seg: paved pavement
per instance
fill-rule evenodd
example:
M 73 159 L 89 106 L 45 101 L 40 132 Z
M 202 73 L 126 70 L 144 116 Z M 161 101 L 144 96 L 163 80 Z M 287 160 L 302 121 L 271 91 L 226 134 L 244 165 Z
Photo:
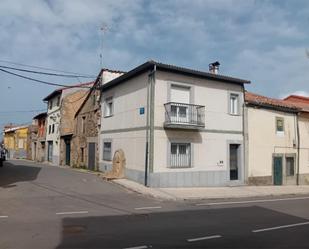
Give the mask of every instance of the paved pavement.
M 258 198 L 248 198 L 224 200 L 202 200 L 174 201 L 148 197 L 129 190 L 111 182 L 106 182 L 95 174 L 84 173 L 72 169 L 38 164 L 25 161 L 11 161 L 5 163 L 4 167 L 0 169 L 0 249 L 19 248 L 41 248 L 138 248 L 142 249 L 153 248 L 309 248 L 309 195 L 299 195 L 291 197 L 277 198 L 266 197 L 262 200 Z
M 127 179 L 118 179 L 113 181 L 114 182 L 135 192 L 150 196 L 157 198 L 172 200 L 184 200 L 207 199 L 217 199 L 236 198 L 240 198 L 261 197 L 265 197 L 291 195 L 298 195 L 309 194 L 309 185 L 291 186 L 244 186 L 222 187 L 203 187 L 181 188 L 149 188 L 135 182 L 131 181 Z

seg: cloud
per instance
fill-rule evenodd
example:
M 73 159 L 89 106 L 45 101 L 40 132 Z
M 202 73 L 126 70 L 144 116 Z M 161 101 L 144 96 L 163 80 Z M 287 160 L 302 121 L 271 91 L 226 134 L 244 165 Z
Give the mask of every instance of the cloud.
M 2 0 L 0 11 L 0 59 L 88 74 L 96 75 L 99 70 L 99 58 L 101 37 L 100 26 L 104 23 L 109 26 L 109 31 L 103 35 L 103 65 L 114 69 L 129 70 L 148 59 L 154 59 L 164 62 L 204 70 L 210 62 L 217 60 L 221 62 L 221 73 L 251 80 L 250 91 L 258 92 L 264 95 L 278 97 L 291 92 L 300 91 L 309 92 L 307 81 L 309 77 L 309 61 L 306 57 L 305 50 L 308 45 L 308 23 L 309 5 L 308 1 L 266 1 L 244 0 L 233 1 L 213 0 L 178 0 L 154 1 L 132 0 L 91 0 L 87 1 L 79 0 L 18 0 Z M 46 105 L 40 100 L 55 88 L 37 85 L 14 77 L 0 74 L 0 103 L 11 103 L 10 109 L 40 109 Z M 9 117 L 0 117 L 0 122 L 24 120 L 26 116 L 13 115 Z M 69 79 L 48 78 L 48 80 L 63 83 L 75 83 L 79 79 Z

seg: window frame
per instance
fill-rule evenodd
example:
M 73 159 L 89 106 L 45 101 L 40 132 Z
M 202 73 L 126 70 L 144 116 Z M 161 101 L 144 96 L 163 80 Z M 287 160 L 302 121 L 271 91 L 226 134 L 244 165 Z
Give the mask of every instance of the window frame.
M 85 131 L 87 130 L 85 128 L 86 116 L 82 116 L 81 125 L 81 133 L 83 134 L 87 133 Z
M 295 165 L 296 167 L 295 162 L 295 155 L 285 155 L 285 171 L 286 177 L 295 177 L 296 173 L 295 175 L 295 167 L 296 169 Z M 288 158 L 292 158 L 293 160 L 293 174 L 289 174 L 288 175 L 287 160 Z M 288 172 L 290 173 L 290 171 Z
M 173 140 L 168 143 L 168 168 L 173 169 L 180 169 L 193 168 L 193 143 L 189 141 L 177 140 Z M 173 160 L 172 157 L 173 156 L 172 151 L 172 146 L 175 145 L 177 146 L 177 156 L 178 158 L 180 154 L 179 151 L 179 147 L 182 145 L 190 146 L 185 149 L 188 150 L 189 150 L 188 157 L 190 157 L 186 160 L 188 160 L 188 164 L 186 165 L 173 165 L 172 160 Z
M 112 161 L 112 140 L 108 139 L 103 139 L 102 144 L 102 160 L 105 161 Z M 106 156 L 105 152 L 106 154 L 105 148 L 105 144 L 110 144 L 110 152 L 109 150 L 110 155 L 108 157 L 104 157 Z
M 285 131 L 285 126 L 284 117 L 276 117 L 275 122 L 275 130 L 277 135 L 284 135 Z M 278 130 L 278 121 L 279 121 L 281 120 L 283 124 L 282 125 L 282 131 L 280 130 Z
M 114 112 L 114 101 L 113 96 L 111 96 L 106 98 L 105 97 L 104 106 L 104 118 L 110 117 L 113 116 Z M 108 109 L 110 102 L 111 104 L 111 106 L 109 110 L 109 112 L 107 115 L 107 109 L 108 111 L 107 107 Z
M 228 107 L 229 108 L 228 112 L 230 115 L 237 116 L 241 115 L 240 106 L 240 94 L 235 92 L 230 92 L 229 95 L 228 102 L 229 100 Z M 233 104 L 232 103 L 232 97 L 236 97 L 234 98 L 237 102 L 236 103 L 236 112 L 232 112 L 232 107 L 234 110 L 235 105 Z
M 49 102 L 49 109 L 50 111 L 53 107 L 53 102 L 52 98 Z
M 60 96 L 58 96 L 57 99 L 57 107 L 61 106 L 60 105 Z

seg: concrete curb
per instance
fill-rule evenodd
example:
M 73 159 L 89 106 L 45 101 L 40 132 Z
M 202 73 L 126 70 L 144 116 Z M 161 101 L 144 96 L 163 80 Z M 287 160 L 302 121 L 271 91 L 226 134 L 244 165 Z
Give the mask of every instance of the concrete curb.
M 163 200 L 173 200 L 171 201 L 181 200 L 175 196 L 160 190 L 161 189 L 157 189 L 146 187 L 138 183 L 125 179 L 117 179 L 110 181 L 125 188 L 134 192 L 148 196 Z
M 264 197 L 268 198 L 275 197 L 283 197 L 301 195 L 309 195 L 309 186 L 252 186 L 230 187 L 223 187 L 215 188 L 217 187 L 199 188 L 177 188 L 179 189 L 171 188 L 164 189 L 156 188 L 152 188 L 146 187 L 140 184 L 130 180 L 126 179 L 119 179 L 111 181 L 125 188 L 137 193 L 153 197 L 158 199 L 176 201 L 180 201 L 213 200 L 219 200 L 238 199 L 253 198 Z

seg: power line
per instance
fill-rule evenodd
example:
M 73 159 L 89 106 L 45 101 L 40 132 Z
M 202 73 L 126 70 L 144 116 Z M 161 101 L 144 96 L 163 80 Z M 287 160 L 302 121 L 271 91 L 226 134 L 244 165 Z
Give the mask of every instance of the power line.
M 46 111 L 46 107 L 45 109 L 31 110 L 18 110 L 4 111 L 0 111 L 0 115 L 2 112 L 3 114 L 8 113 L 26 113 L 37 112 Z
M 80 75 L 66 74 L 62 74 L 50 73 L 38 71 L 22 69 L 21 68 L 9 67 L 0 65 L 0 68 L 2 68 L 14 70 L 25 72 L 39 74 L 54 76 L 66 77 L 75 78 L 94 78 L 96 77 L 91 77 Z
M 85 74 L 75 73 L 75 72 L 59 70 L 45 67 L 29 65 L 21 63 L 9 61 L 7 60 L 0 60 L 0 62 L 8 63 L 9 64 L 21 66 L 40 69 L 51 71 L 64 73 L 80 75 L 87 76 L 95 78 L 96 76 Z
M 54 83 L 40 80 L 29 77 L 15 73 L 5 70 L 0 68 L 0 71 L 22 78 L 33 81 L 43 84 L 54 86 L 70 88 L 90 88 L 92 87 L 85 86 L 81 86 L 67 85 Z

